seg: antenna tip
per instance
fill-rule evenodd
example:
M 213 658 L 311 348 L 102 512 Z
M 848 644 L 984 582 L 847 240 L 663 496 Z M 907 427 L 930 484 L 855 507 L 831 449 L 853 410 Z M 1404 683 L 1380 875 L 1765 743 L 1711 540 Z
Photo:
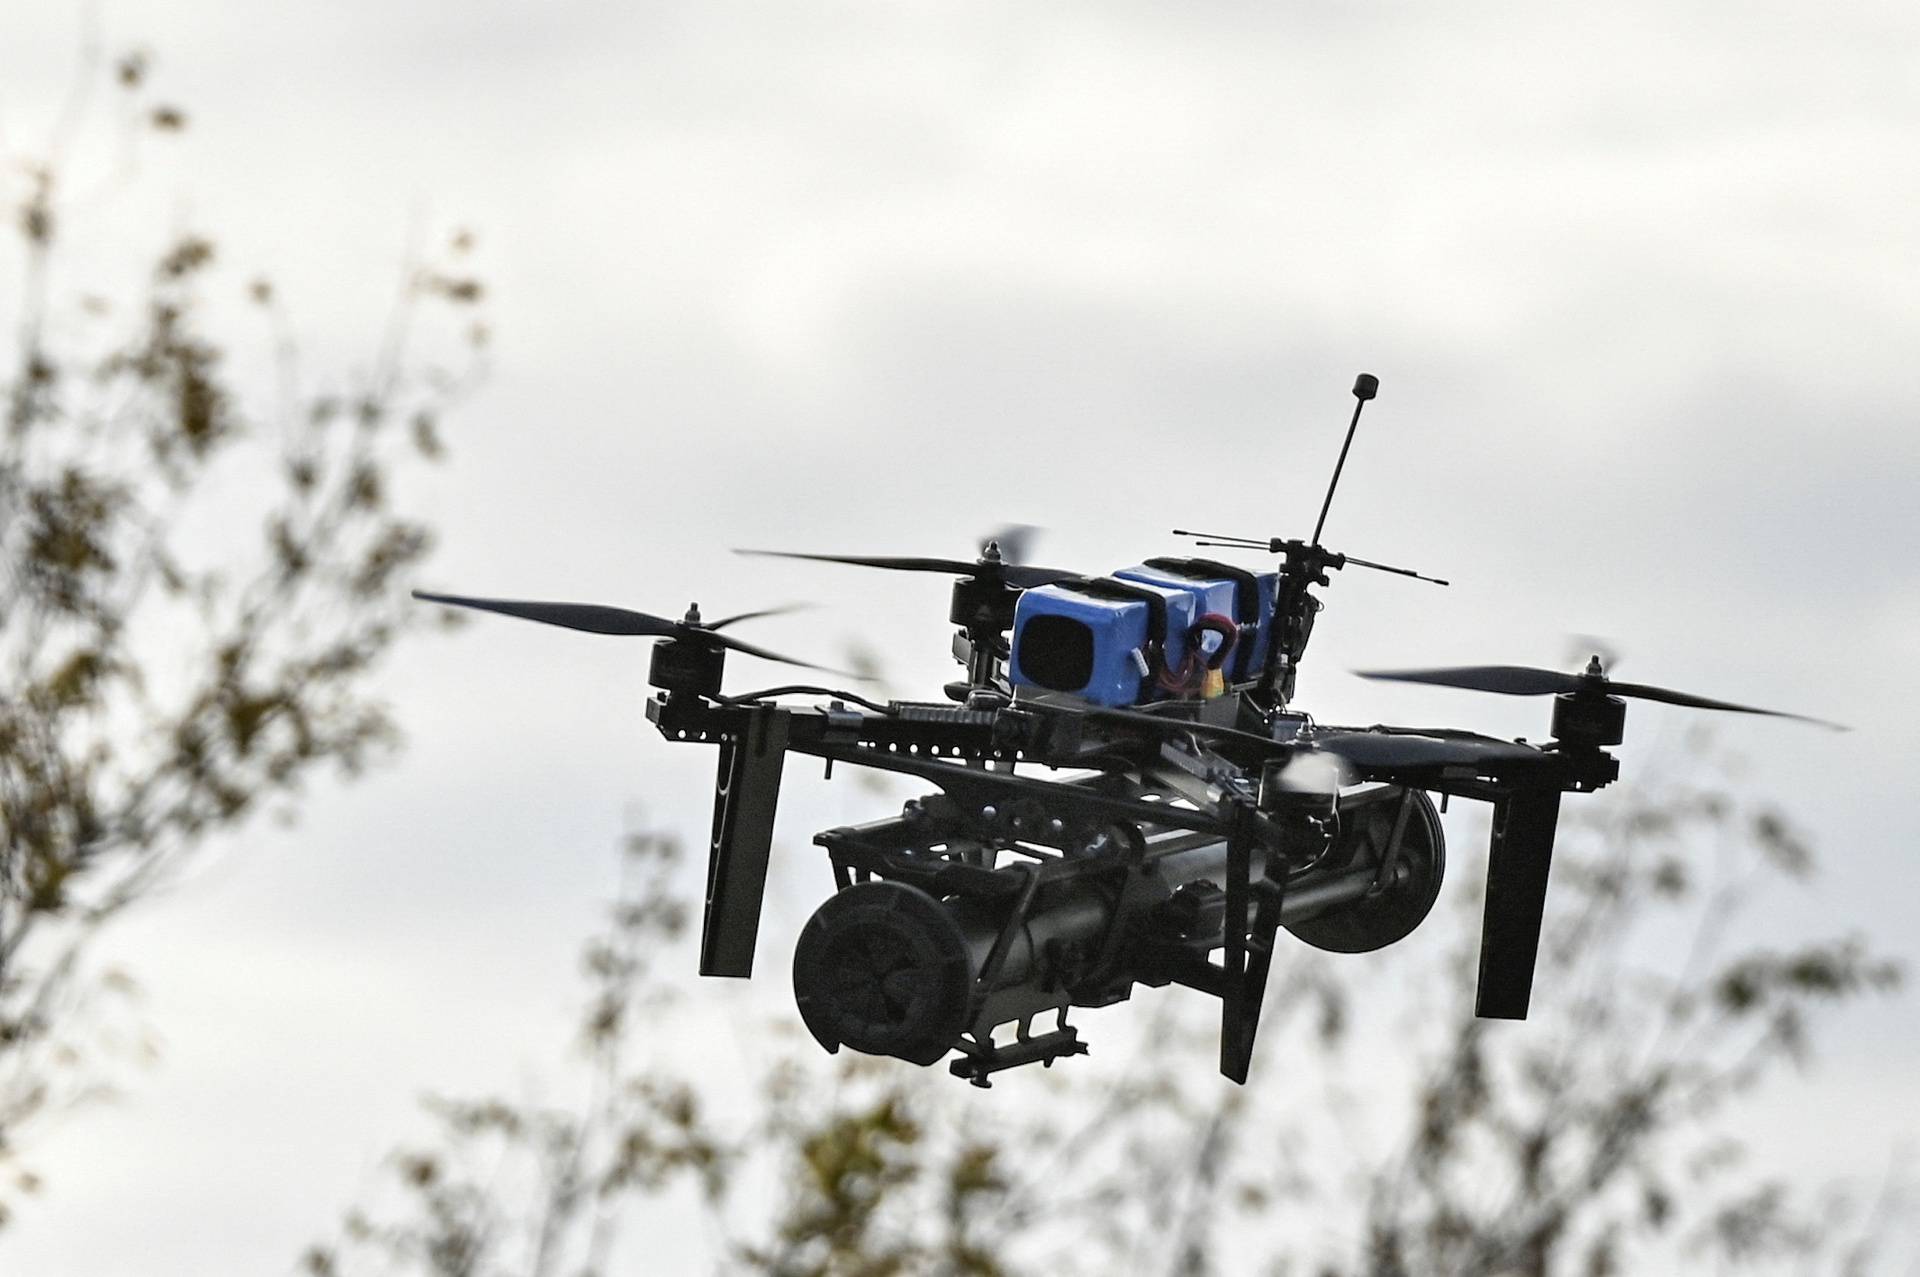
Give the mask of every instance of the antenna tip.
M 1376 395 L 1379 387 L 1379 379 L 1374 375 L 1367 373 L 1362 373 L 1357 376 L 1352 392 L 1356 398 L 1362 401 L 1372 400 Z

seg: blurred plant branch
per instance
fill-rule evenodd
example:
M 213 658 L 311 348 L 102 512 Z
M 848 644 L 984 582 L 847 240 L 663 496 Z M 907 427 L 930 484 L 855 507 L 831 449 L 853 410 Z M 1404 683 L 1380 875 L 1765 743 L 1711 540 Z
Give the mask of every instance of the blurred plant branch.
M 290 801 L 322 767 L 352 775 L 393 740 L 392 723 L 368 693 L 368 673 L 397 639 L 431 619 L 406 608 L 396 579 L 428 551 L 430 532 L 394 501 L 395 477 L 415 461 L 439 456 L 441 418 L 477 384 L 486 332 L 475 311 L 485 291 L 468 269 L 472 237 L 458 233 L 431 263 L 409 264 L 403 293 L 367 368 L 304 391 L 297 343 L 271 283 L 257 277 L 243 287 L 219 271 L 216 241 L 192 230 L 160 237 L 128 212 L 134 132 L 172 136 L 186 129 L 186 112 L 149 94 L 153 60 L 138 50 L 107 60 L 90 33 L 72 95 L 38 152 L 11 158 L 8 224 L 20 256 L 14 337 L 0 379 L 0 971 L 0 1158 L 35 1119 L 100 1089 L 100 995 L 131 987 L 123 976 L 102 983 L 84 971 L 85 947 L 103 923 L 149 894 L 187 853 L 277 800 Z M 99 271 L 71 246 L 78 226 L 150 246 L 146 277 L 102 294 L 69 284 Z M 101 189 L 84 197 L 69 191 L 101 90 L 114 94 L 121 160 Z M 269 335 L 275 394 L 250 393 L 248 362 L 208 316 L 242 300 Z M 428 306 L 465 327 L 445 368 L 423 357 L 413 328 Z

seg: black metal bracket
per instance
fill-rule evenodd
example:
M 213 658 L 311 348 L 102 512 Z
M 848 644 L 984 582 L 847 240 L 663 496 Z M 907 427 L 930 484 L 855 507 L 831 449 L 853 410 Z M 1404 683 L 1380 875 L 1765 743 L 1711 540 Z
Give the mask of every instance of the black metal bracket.
M 996 1044 L 989 1035 L 972 1040 L 964 1038 L 955 1045 L 963 1054 L 949 1063 L 950 1072 L 983 1089 L 991 1087 L 990 1076 L 994 1073 L 1035 1061 L 1049 1068 L 1056 1059 L 1089 1053 L 1087 1045 L 1079 1039 L 1077 1029 L 1066 1024 L 1066 1007 L 1058 1010 L 1055 1029 L 1036 1036 L 1031 1034 L 1031 1016 L 1019 1022 L 1015 1041 L 1004 1045 Z
M 1106 829 L 1130 826 L 1149 835 L 1218 840 L 1220 930 L 1206 935 L 1165 929 L 1140 899 L 1115 907 L 1110 931 L 1071 962 L 1074 993 L 1052 985 L 1007 993 L 982 980 L 954 1071 L 975 1080 L 1015 1065 L 1084 1051 L 1071 1029 L 1031 1035 L 1025 1023 L 1069 997 L 1095 1006 L 1125 997 L 1131 984 L 1177 982 L 1222 999 L 1221 1071 L 1238 1082 L 1247 1079 L 1282 913 L 1327 908 L 1385 887 L 1410 809 L 1404 796 L 1379 874 L 1306 881 L 1329 833 L 1325 814 L 1280 784 L 1252 787 L 1302 749 L 1335 757 L 1347 777 L 1491 802 L 1496 808 L 1481 958 L 1479 1014 L 1523 1018 L 1529 1000 L 1560 792 L 1590 792 L 1615 778 L 1618 763 L 1601 748 L 1507 742 L 1446 729 L 1308 727 L 1283 740 L 1198 720 L 1180 728 L 1203 742 L 1211 765 L 1201 794 L 1168 779 L 1166 729 L 1147 730 L 1143 714 L 1089 714 L 1016 701 L 996 704 L 786 707 L 669 691 L 648 703 L 648 715 L 669 740 L 718 745 L 720 754 L 701 952 L 702 974 L 743 977 L 751 972 L 784 754 L 790 752 L 921 778 L 939 788 L 892 820 L 822 832 L 840 887 L 874 876 L 904 880 L 941 899 L 994 900 L 998 922 L 1015 927 L 1035 903 L 1034 886 L 1087 875 L 1120 875 L 1100 890 L 1125 892 L 1131 858 L 1087 853 Z M 1093 771 L 1057 780 L 1014 773 L 1013 763 Z M 1022 1025 L 1017 1041 L 995 1048 L 988 1019 Z M 1004 850 L 1031 860 L 1026 876 L 994 861 Z M 1013 941 L 1004 933 L 983 957 L 996 970 Z

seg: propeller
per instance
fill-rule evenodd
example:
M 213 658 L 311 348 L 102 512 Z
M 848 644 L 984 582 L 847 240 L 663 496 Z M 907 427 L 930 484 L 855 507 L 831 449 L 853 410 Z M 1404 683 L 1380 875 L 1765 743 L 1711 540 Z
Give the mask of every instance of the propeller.
M 1044 531 L 1039 526 L 1021 523 L 1000 526 L 981 542 L 983 553 L 987 545 L 997 544 L 1002 558 L 1008 564 L 1027 563 L 1032 542 Z
M 852 678 L 861 676 L 776 653 L 719 631 L 738 622 L 801 610 L 802 605 L 743 612 L 710 623 L 702 622 L 697 604 L 691 605 L 683 619 L 678 621 L 629 609 L 592 604 L 494 599 L 440 594 L 414 590 L 411 597 L 425 601 L 502 614 L 585 632 L 617 636 L 666 638 L 722 647 L 772 661 Z
M 1016 563 L 1004 557 L 997 541 L 989 539 L 976 561 L 934 557 L 833 555 L 754 549 L 737 549 L 738 554 L 836 563 L 893 570 L 937 573 L 968 578 L 997 579 L 1010 586 L 1022 589 L 1083 578 L 1083 573 Z
M 1569 693 L 1648 700 L 1681 706 L 1777 717 L 1801 721 L 1841 731 L 1849 730 L 1846 726 L 1818 718 L 1744 705 L 1650 685 L 1607 680 L 1600 658 L 1596 654 L 1580 675 L 1521 666 L 1501 665 L 1395 670 L 1356 671 L 1362 678 L 1419 683 L 1509 695 L 1543 695 Z
M 1612 638 L 1591 634 L 1569 633 L 1564 636 L 1563 659 L 1572 663 L 1590 655 L 1597 655 L 1606 669 L 1615 670 L 1628 655 Z

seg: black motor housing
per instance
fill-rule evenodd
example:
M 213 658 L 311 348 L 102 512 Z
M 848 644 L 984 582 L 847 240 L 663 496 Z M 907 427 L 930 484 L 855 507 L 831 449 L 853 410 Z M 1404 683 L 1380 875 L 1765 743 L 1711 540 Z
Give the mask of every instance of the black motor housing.
M 1328 853 L 1328 867 L 1336 871 L 1378 865 L 1392 851 L 1398 872 L 1378 890 L 1333 910 L 1286 924 L 1293 936 L 1321 950 L 1344 953 L 1371 952 L 1395 943 L 1410 935 L 1428 915 L 1437 900 L 1445 870 L 1445 841 L 1439 815 L 1425 792 L 1405 791 L 1404 798 L 1361 806 L 1344 820 L 1341 837 Z M 1403 819 L 1399 811 L 1401 800 L 1413 803 Z M 1398 848 L 1390 846 L 1397 825 L 1401 834 Z

